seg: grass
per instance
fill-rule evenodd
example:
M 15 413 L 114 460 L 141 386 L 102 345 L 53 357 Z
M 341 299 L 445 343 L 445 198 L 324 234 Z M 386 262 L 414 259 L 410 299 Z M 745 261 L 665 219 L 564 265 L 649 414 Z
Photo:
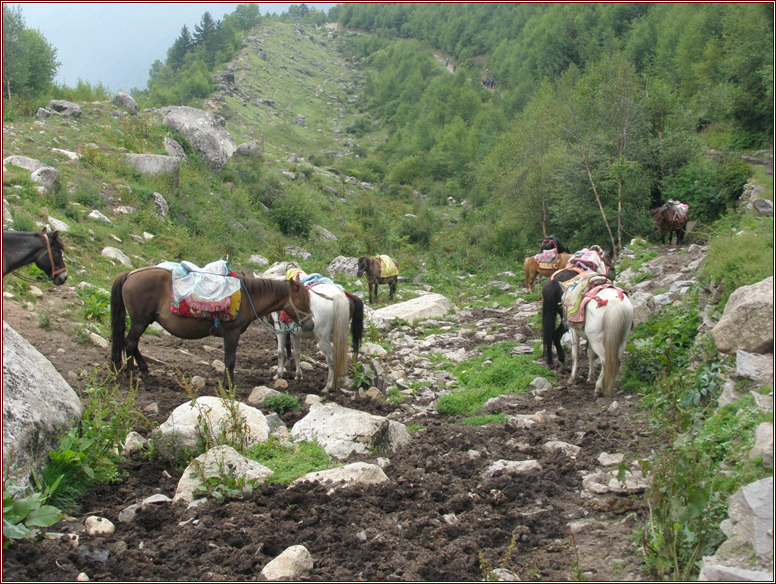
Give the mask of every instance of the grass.
M 334 466 L 329 457 L 321 446 L 314 442 L 299 442 L 291 444 L 284 443 L 271 435 L 268 442 L 254 445 L 246 451 L 245 455 L 271 469 L 274 473 L 268 482 L 287 485 L 296 479 L 308 473 L 328 469 Z
M 488 399 L 502 395 L 515 395 L 528 391 L 530 383 L 537 377 L 541 376 L 553 379 L 555 374 L 533 361 L 535 357 L 530 355 L 512 356 L 510 351 L 515 347 L 515 343 L 503 342 L 485 348 L 482 354 L 475 358 L 462 362 L 453 368 L 453 372 L 457 378 L 461 389 L 438 399 L 437 408 L 440 413 L 447 415 L 465 415 L 476 414 Z M 491 362 L 487 365 L 482 365 L 487 361 Z

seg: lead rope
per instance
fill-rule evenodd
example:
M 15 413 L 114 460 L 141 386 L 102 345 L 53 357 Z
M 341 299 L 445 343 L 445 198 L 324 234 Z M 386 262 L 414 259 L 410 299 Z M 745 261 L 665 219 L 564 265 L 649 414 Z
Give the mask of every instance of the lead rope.
M 51 272 L 50 277 L 52 281 L 60 273 L 67 271 L 66 265 L 56 271 L 54 263 L 49 240 L 45 233 L 39 233 L 44 240 L 46 245 L 46 249 L 50 263 Z M 23 276 L 16 271 L 11 272 L 20 280 L 28 282 L 43 282 L 47 279 L 37 278 L 32 278 Z M 46 252 L 42 252 L 33 262 L 37 262 Z
M 265 322 L 263 318 L 258 315 L 253 304 L 252 299 L 241 277 L 240 279 L 241 285 L 245 290 L 252 311 L 256 319 L 264 329 L 276 335 L 294 332 L 294 331 L 301 326 L 296 322 L 292 327 L 277 330 L 268 326 Z M 296 310 L 290 298 L 286 305 L 287 306 L 290 302 L 292 307 Z M 309 314 L 302 319 L 305 320 L 310 316 Z

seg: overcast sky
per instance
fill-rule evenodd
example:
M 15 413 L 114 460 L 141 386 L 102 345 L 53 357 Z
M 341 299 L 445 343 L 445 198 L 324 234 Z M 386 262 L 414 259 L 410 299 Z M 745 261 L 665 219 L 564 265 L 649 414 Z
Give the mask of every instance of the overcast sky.
M 156 60 L 165 61 L 167 52 L 185 24 L 192 33 L 206 10 L 215 20 L 221 20 L 225 14 L 233 12 L 240 3 L 226 2 L 177 3 L 169 2 L 144 3 L 30 2 L 16 2 L 28 28 L 39 30 L 57 51 L 57 60 L 61 62 L 55 82 L 73 87 L 81 79 L 95 85 L 100 82 L 111 91 L 129 91 L 134 88 L 146 89 L 151 66 Z M 258 3 L 261 14 L 286 12 L 293 3 Z M 326 11 L 337 3 L 305 2 L 309 6 Z

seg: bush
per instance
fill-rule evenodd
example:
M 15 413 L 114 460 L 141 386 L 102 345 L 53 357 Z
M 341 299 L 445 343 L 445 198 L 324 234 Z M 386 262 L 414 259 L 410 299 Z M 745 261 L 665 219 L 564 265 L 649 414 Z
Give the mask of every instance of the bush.
M 301 189 L 288 190 L 276 200 L 271 211 L 271 215 L 284 235 L 308 237 L 315 221 L 318 211 L 310 196 Z

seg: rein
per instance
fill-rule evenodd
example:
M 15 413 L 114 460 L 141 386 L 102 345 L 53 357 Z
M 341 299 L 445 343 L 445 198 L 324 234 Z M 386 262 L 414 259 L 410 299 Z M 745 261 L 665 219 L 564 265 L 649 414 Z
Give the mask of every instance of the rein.
M 301 323 L 312 317 L 312 313 L 307 313 L 296 308 L 290 296 L 283 308 L 284 311 L 290 304 L 298 318 L 302 316 L 300 323 L 294 323 L 293 326 L 278 330 L 269 327 L 261 317 L 257 313 L 253 304 L 251 296 L 242 278 L 240 278 L 241 286 L 245 289 L 248 300 L 255 318 L 264 329 L 276 335 L 290 333 L 301 327 Z
M 68 270 L 67 269 L 63 262 L 63 267 L 55 270 L 55 266 L 49 240 L 45 233 L 37 233 L 45 240 L 46 251 L 40 253 L 33 262 L 34 264 L 38 261 L 47 253 L 50 264 L 51 272 L 49 276 L 53 282 L 57 275 Z M 23 276 L 16 271 L 12 272 L 17 278 L 27 282 L 41 282 L 46 281 L 46 279 L 38 278 L 34 278 Z

